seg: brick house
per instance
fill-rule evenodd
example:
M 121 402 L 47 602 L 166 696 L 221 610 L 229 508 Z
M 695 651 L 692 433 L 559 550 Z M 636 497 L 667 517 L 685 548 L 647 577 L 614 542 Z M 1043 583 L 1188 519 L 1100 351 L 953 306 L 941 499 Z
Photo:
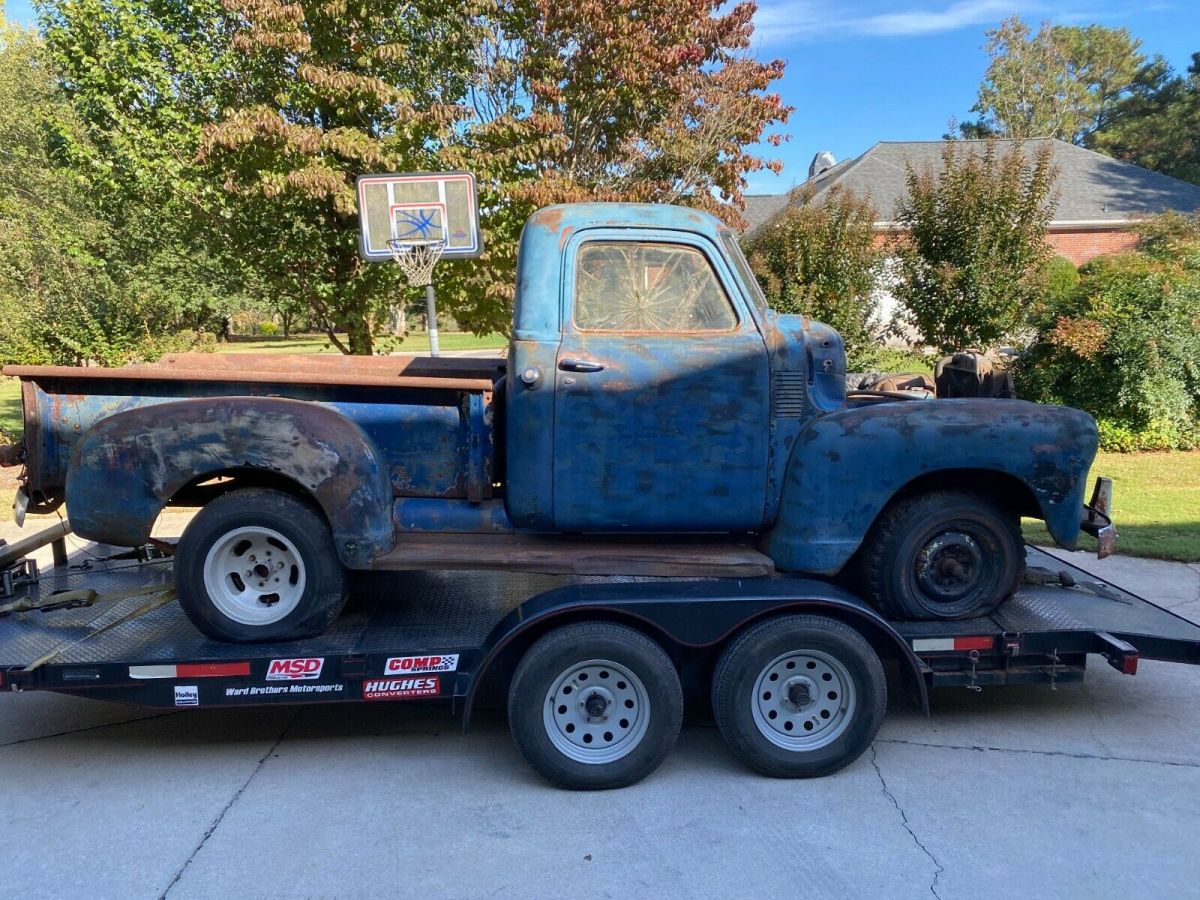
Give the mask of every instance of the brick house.
M 1132 248 L 1138 238 L 1126 230 L 1130 221 L 1166 211 L 1200 212 L 1200 187 L 1051 138 L 1024 142 L 1030 152 L 1045 142 L 1053 146 L 1053 160 L 1059 171 L 1054 186 L 1060 197 L 1048 238 L 1057 252 L 1079 265 L 1095 257 Z M 744 216 L 748 222 L 747 235 L 751 235 L 779 215 L 801 189 L 811 188 L 816 198 L 836 183 L 872 200 L 881 218 L 876 224 L 881 242 L 898 228 L 895 219 L 897 204 L 906 192 L 906 162 L 921 172 L 927 166 L 940 169 L 943 141 L 921 142 L 879 142 L 857 158 L 836 163 L 828 152 L 815 156 L 808 181 L 792 191 L 777 195 L 747 195 Z

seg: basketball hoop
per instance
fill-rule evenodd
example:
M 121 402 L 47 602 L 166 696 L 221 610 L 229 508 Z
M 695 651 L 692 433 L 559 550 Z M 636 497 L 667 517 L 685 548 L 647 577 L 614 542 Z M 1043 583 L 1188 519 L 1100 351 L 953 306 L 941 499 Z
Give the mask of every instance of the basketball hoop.
M 444 240 L 433 240 L 413 242 L 390 238 L 386 243 L 394 261 L 400 266 L 409 284 L 413 286 L 428 286 L 432 284 L 432 272 L 445 247 Z
M 360 218 L 360 254 L 366 262 L 394 261 L 402 270 L 409 285 L 425 288 L 430 355 L 439 356 L 436 308 L 433 285 L 433 270 L 440 259 L 476 258 L 483 252 L 482 235 L 479 226 L 474 177 L 467 172 L 433 172 L 429 173 L 401 173 L 359 176 L 356 183 Z

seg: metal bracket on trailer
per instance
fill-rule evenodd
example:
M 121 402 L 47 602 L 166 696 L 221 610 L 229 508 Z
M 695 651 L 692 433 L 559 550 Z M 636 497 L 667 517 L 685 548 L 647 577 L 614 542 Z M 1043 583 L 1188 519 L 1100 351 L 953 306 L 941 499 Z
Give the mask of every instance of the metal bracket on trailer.
M 1113 668 L 1124 674 L 1133 675 L 1137 673 L 1139 658 L 1139 652 L 1136 647 L 1106 632 L 1098 632 L 1094 635 L 1098 645 L 1097 652 L 1104 657 Z

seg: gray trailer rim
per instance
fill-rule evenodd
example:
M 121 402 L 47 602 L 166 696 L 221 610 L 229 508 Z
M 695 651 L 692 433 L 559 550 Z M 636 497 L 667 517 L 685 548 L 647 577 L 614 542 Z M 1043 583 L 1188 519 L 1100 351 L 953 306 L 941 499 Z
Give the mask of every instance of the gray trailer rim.
M 640 744 L 649 727 L 651 709 L 648 694 L 642 680 L 627 667 L 609 660 L 590 659 L 568 667 L 552 681 L 545 697 L 543 721 L 547 736 L 556 749 L 571 760 L 584 764 L 601 765 L 621 760 Z
M 230 531 L 214 542 L 205 559 L 203 569 L 204 587 L 209 598 L 218 611 L 233 621 L 250 626 L 265 626 L 281 621 L 298 607 L 306 586 L 306 570 L 303 557 L 292 542 L 278 531 L 262 526 L 245 526 Z
M 853 721 L 856 705 L 854 684 L 845 665 L 830 653 L 814 649 L 788 651 L 776 657 L 759 672 L 750 701 L 753 719 L 761 734 L 778 747 L 795 752 L 809 752 L 823 748 L 837 740 Z

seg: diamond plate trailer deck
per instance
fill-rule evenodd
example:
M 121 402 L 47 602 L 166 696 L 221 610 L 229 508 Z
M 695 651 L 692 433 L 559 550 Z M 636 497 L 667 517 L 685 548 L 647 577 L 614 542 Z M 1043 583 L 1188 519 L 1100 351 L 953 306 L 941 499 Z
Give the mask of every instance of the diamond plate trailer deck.
M 477 698 L 502 691 L 526 648 L 555 627 L 583 621 L 623 622 L 657 641 L 680 672 L 685 695 L 707 695 L 717 659 L 732 636 L 775 616 L 815 613 L 845 623 L 866 637 L 880 657 L 893 659 L 914 700 L 927 708 L 928 687 L 954 685 L 972 688 L 1010 683 L 1059 683 L 1082 679 L 1088 655 L 1099 654 L 1118 670 L 1134 675 L 1140 658 L 1200 664 L 1200 627 L 1142 598 L 1109 585 L 1030 547 L 1030 569 L 1060 583 L 1027 585 L 990 617 L 950 622 L 888 623 L 847 592 L 817 580 L 785 578 L 726 580 L 573 577 L 487 572 L 424 572 L 364 575 L 355 582 L 352 602 L 333 627 L 317 638 L 279 644 L 233 644 L 214 641 L 196 631 L 174 602 L 140 613 L 151 593 L 85 607 L 19 613 L 0 619 L 0 686 L 11 691 L 44 690 L 159 707 L 191 707 L 441 698 L 463 711 L 465 726 Z M 43 600 L 61 591 L 89 588 L 102 595 L 171 584 L 170 561 L 104 563 L 76 555 L 77 567 L 43 573 L 38 583 L 21 588 L 22 596 Z

